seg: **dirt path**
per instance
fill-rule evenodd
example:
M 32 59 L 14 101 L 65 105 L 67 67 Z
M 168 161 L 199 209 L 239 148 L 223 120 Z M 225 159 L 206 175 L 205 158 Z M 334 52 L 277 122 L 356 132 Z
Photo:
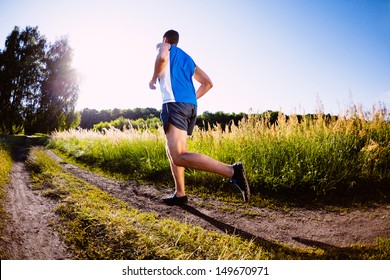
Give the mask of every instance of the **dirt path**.
M 79 168 L 71 164 L 62 163 L 62 166 L 71 173 L 91 184 L 97 186 L 103 190 L 126 202 L 130 205 L 142 211 L 153 212 L 162 217 L 170 217 L 186 223 L 195 224 L 207 229 L 237 234 L 245 238 L 254 238 L 268 242 L 278 242 L 290 245 L 318 247 L 342 247 L 354 244 L 373 244 L 377 237 L 390 237 L 390 205 L 364 209 L 352 210 L 347 213 L 334 212 L 323 210 L 311 210 L 299 208 L 285 210 L 273 210 L 238 204 L 228 204 L 211 199 L 204 199 L 196 197 L 191 197 L 188 205 L 179 207 L 168 207 L 161 202 L 161 197 L 168 195 L 172 190 L 157 189 L 150 185 L 141 185 L 135 182 L 124 183 L 107 179 Z M 61 159 L 49 150 L 48 153 L 61 163 Z
M 272 243 L 277 242 L 295 246 L 329 248 L 339 248 L 354 244 L 373 244 L 377 237 L 390 237 L 390 205 L 383 205 L 369 208 L 352 210 L 345 213 L 297 208 L 291 208 L 287 210 L 274 210 L 239 204 L 227 204 L 216 200 L 191 197 L 188 205 L 180 207 L 169 207 L 160 202 L 162 197 L 168 194 L 173 190 L 156 189 L 151 185 L 141 185 L 135 182 L 122 182 L 110 180 L 79 168 L 71 164 L 63 163 L 61 159 L 52 152 L 46 151 L 54 158 L 69 172 L 91 184 L 95 185 L 139 210 L 156 213 L 159 217 L 170 217 L 186 223 L 198 225 L 206 229 L 235 234 L 251 239 L 256 238 L 259 242 Z M 9 214 L 8 227 L 4 239 L 11 259 L 71 259 L 72 257 L 51 226 L 56 220 L 53 208 L 49 199 L 44 198 L 31 189 L 29 176 L 24 163 L 26 155 L 25 148 L 21 147 L 15 157 L 15 161 L 12 172 L 12 179 L 8 188 L 6 210 Z
M 24 145 L 16 151 L 14 158 L 14 163 L 11 176 L 11 181 L 8 187 L 5 207 L 5 211 L 9 214 L 7 224 L 5 235 L 2 239 L 8 249 L 8 253 L 9 259 L 39 260 L 70 259 L 71 255 L 67 252 L 66 247 L 60 240 L 56 231 L 53 230 L 50 225 L 55 222 L 56 218 L 49 200 L 43 198 L 31 189 L 30 178 L 25 166 L 26 152 Z

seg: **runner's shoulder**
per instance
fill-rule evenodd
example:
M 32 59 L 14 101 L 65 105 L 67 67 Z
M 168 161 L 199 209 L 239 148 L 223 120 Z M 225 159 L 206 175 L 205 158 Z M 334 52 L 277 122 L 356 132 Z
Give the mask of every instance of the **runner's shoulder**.
M 161 49 L 162 50 L 169 50 L 171 46 L 170 44 L 165 43 L 161 42 L 163 43 L 158 43 L 156 47 L 157 50 Z

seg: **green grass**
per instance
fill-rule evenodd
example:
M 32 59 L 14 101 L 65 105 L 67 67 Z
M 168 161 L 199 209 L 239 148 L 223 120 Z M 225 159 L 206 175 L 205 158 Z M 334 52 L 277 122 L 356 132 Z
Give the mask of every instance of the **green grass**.
M 147 131 L 143 132 L 131 131 L 122 132 L 119 130 L 112 130 L 108 131 L 104 134 L 98 132 L 73 130 L 66 132 L 53 134 L 51 138 L 49 146 L 58 150 L 70 156 L 87 165 L 108 171 L 112 174 L 125 178 L 131 177 L 136 179 L 157 180 L 161 174 L 164 175 L 170 170 L 167 164 L 164 139 L 158 134 Z
M 301 259 L 390 259 L 390 239 L 378 239 L 377 244 L 373 246 L 353 246 L 342 248 L 317 246 L 317 249 L 310 249 L 290 248 L 277 243 L 261 239 L 249 240 L 233 235 L 222 234 L 205 230 L 200 227 L 189 224 L 183 224 L 167 218 L 162 219 L 151 213 L 144 213 L 132 208 L 123 202 L 93 186 L 86 183 L 64 171 L 59 165 L 40 148 L 33 148 L 30 153 L 27 162 L 32 174 L 34 184 L 37 189 L 41 189 L 43 195 L 57 203 L 56 213 L 60 218 L 57 229 L 77 259 L 203 259 Z
M 12 166 L 12 162 L 11 151 L 9 145 L 4 141 L 0 139 L 0 186 L 4 186 L 5 184 L 9 182 L 9 175 L 11 171 Z
M 7 225 L 6 222 L 6 214 L 4 208 L 6 190 L 6 186 L 10 180 L 10 175 L 13 163 L 11 155 L 11 150 L 10 146 L 5 139 L 0 139 L 0 236 L 2 236 Z M 6 259 L 6 251 L 2 243 L 0 243 L 0 259 Z
M 242 121 L 238 127 L 233 126 L 231 132 L 224 132 L 218 127 L 209 131 L 196 131 L 188 141 L 189 150 L 206 154 L 221 161 L 231 164 L 241 160 L 245 165 L 248 180 L 254 194 L 278 196 L 285 199 L 299 195 L 309 197 L 308 201 L 328 196 L 348 198 L 355 201 L 358 193 L 363 200 L 372 196 L 376 199 L 384 199 L 389 190 L 390 180 L 390 130 L 389 115 L 385 108 L 374 109 L 367 114 L 356 108 L 348 113 L 330 119 L 321 114 L 312 119 L 304 118 L 300 122 L 296 115 L 288 118 L 280 113 L 276 126 L 270 126 L 267 120 L 252 116 Z M 128 130 L 124 132 L 111 130 L 101 133 L 83 130 L 54 133 L 50 141 L 50 146 L 88 166 L 98 168 L 111 175 L 126 179 L 134 179 L 152 181 L 166 185 L 171 184 L 172 179 L 165 151 L 165 139 L 161 127 L 157 132 Z M 186 182 L 189 189 L 198 193 L 229 190 L 228 180 L 212 174 L 186 169 Z

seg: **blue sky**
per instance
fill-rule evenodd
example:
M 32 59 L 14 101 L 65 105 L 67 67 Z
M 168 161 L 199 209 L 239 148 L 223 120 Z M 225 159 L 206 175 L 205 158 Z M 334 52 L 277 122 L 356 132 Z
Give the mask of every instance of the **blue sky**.
M 99 109 L 149 107 L 161 108 L 161 97 L 159 92 L 149 90 L 148 83 L 152 75 L 157 43 L 161 41 L 163 33 L 169 29 L 177 29 L 181 36 L 179 44 L 213 80 L 214 88 L 199 101 L 199 111 L 250 112 L 262 112 L 266 110 L 281 110 L 287 113 L 310 113 L 321 107 L 327 112 L 336 114 L 341 112 L 352 103 L 362 105 L 368 109 L 380 101 L 390 108 L 390 0 L 233 0 L 163 1 L 87 0 L 50 1 L 46 0 L 0 0 L 0 48 L 3 49 L 5 40 L 15 26 L 38 26 L 41 33 L 51 42 L 63 36 L 67 36 L 74 51 L 74 65 L 83 76 L 77 109 L 92 108 Z

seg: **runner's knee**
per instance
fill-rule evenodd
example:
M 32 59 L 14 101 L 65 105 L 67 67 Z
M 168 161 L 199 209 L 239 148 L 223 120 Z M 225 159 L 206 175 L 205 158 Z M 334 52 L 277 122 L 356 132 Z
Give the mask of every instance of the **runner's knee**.
M 176 166 L 186 167 L 186 156 L 187 152 L 182 152 L 184 153 L 177 153 L 172 155 L 171 153 L 171 157 L 173 162 Z

